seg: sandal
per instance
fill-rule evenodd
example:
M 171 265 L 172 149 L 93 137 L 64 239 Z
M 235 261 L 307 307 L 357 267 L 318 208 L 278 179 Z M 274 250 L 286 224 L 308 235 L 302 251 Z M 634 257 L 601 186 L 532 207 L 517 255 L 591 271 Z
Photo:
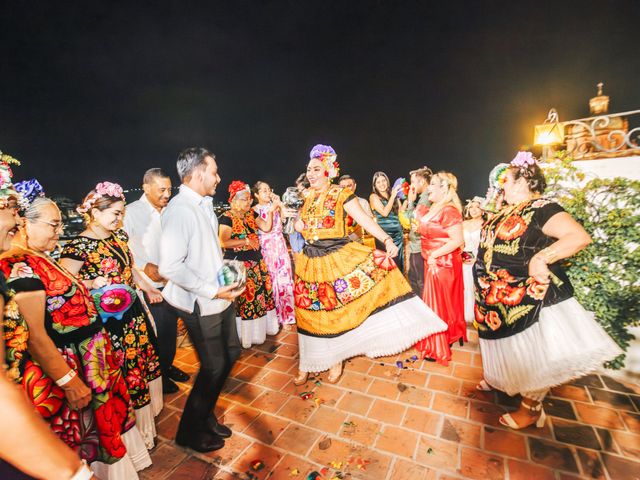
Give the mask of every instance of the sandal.
M 475 386 L 476 390 L 487 392 L 491 391 L 494 389 L 485 381 L 487 380 L 483 379 Z
M 293 382 L 295 386 L 300 386 L 307 382 L 308 376 L 308 372 L 298 371 L 298 375 L 294 378 Z
M 340 380 L 343 370 L 343 364 L 344 363 L 340 362 L 329 369 L 329 374 L 327 377 L 327 382 L 334 384 L 338 382 Z
M 541 401 L 537 406 L 532 406 L 522 401 L 521 405 L 528 409 L 531 413 L 540 412 L 538 419 L 532 424 L 522 426 L 516 423 L 512 416 L 508 413 L 502 415 L 499 419 L 499 423 L 504 426 L 508 427 L 515 430 L 519 430 L 535 424 L 536 428 L 543 428 L 545 424 L 546 420 L 546 415 L 542 407 Z

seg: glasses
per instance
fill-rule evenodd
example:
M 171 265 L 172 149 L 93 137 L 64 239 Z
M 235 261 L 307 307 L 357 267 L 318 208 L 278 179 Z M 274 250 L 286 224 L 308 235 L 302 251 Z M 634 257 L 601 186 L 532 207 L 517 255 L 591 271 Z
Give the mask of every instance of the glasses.
M 63 232 L 64 228 L 64 225 L 60 222 L 52 222 L 41 220 L 35 220 L 36 223 L 41 223 L 49 225 L 49 226 L 53 227 L 54 231 L 57 232 Z

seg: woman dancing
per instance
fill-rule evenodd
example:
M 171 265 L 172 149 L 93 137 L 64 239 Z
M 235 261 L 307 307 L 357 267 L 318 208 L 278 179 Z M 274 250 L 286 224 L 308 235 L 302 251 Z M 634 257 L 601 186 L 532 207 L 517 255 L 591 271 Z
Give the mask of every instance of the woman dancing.
M 518 410 L 501 416 L 500 423 L 514 429 L 521 429 L 533 424 L 543 428 L 545 421 L 542 401 L 549 389 L 587 374 L 623 352 L 595 320 L 574 298 L 571 284 L 559 261 L 577 253 L 591 242 L 590 236 L 559 204 L 540 197 L 546 186 L 544 175 L 530 152 L 519 152 L 508 168 L 503 185 L 506 206 L 486 223 L 482 230 L 475 270 L 476 303 L 474 320 L 479 333 L 485 381 L 490 385 L 511 395 L 521 394 L 522 401 Z
M 413 292 L 396 264 L 388 258 L 398 255 L 398 248 L 390 237 L 362 209 L 353 192 L 330 183 L 338 174 L 335 151 L 330 146 L 316 145 L 311 151 L 306 174 L 311 186 L 295 228 L 305 236 L 306 244 L 296 262 L 294 291 L 300 355 L 299 373 L 294 382 L 299 385 L 306 381 L 308 372 L 319 372 L 330 369 L 327 380 L 333 384 L 339 380 L 344 360 L 362 354 L 373 357 L 390 355 L 404 351 L 419 340 L 446 331 L 446 325 Z M 386 254 L 348 239 L 346 220 L 347 214 L 386 246 Z

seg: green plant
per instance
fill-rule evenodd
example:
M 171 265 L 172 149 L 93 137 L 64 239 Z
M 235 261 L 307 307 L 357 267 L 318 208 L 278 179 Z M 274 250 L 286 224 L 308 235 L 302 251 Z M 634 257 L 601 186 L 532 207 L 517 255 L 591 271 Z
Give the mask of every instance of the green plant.
M 555 197 L 573 218 L 580 222 L 592 237 L 593 241 L 588 247 L 566 261 L 567 271 L 575 289 L 576 298 L 586 308 L 594 313 L 598 321 L 619 345 L 626 351 L 633 337 L 627 327 L 640 325 L 640 228 L 640 181 L 624 178 L 602 179 L 598 178 L 590 179 L 571 163 L 572 159 L 561 151 L 543 165 L 548 184 L 547 194 Z M 621 355 L 605 366 L 615 369 L 623 368 L 625 355 Z

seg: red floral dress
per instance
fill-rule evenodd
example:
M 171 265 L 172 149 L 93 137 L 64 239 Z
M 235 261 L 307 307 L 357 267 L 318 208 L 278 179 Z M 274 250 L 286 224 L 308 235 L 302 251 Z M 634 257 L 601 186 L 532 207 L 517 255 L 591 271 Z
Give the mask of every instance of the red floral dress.
M 5 342 L 11 378 L 22 385 L 39 414 L 48 422 L 54 432 L 83 458 L 89 462 L 100 461 L 111 465 L 126 455 L 126 448 L 120 436 L 134 424 L 133 411 L 130 406 L 130 399 L 121 370 L 122 356 L 112 349 L 111 341 L 98 316 L 90 294 L 81 282 L 71 281 L 72 275 L 66 276 L 48 259 L 21 251 L 14 251 L 4 255 L 0 261 L 0 270 L 7 277 L 9 289 L 18 292 L 45 291 L 45 328 L 63 358 L 92 391 L 91 407 L 80 410 L 71 410 L 63 391 L 27 353 L 28 327 L 12 298 L 5 305 Z
M 121 320 L 110 318 L 105 325 L 110 334 L 113 345 L 125 359 L 123 368 L 134 408 L 139 409 L 151 403 L 148 383 L 160 377 L 159 360 L 154 346 L 156 342 L 154 331 L 141 301 L 138 297 L 131 307 L 123 316 Z M 98 240 L 83 236 L 79 236 L 67 243 L 64 248 L 61 257 L 84 261 L 78 275 L 85 280 L 92 280 L 99 276 L 107 277 L 110 284 L 125 284 L 136 289 L 132 276 L 133 259 L 127 244 L 128 236 L 123 230 L 119 230 L 106 239 Z
M 424 259 L 424 288 L 422 297 L 425 303 L 442 319 L 449 325 L 446 334 L 446 346 L 438 336 L 433 336 L 418 343 L 415 347 L 425 355 L 434 358 L 450 358 L 450 350 L 449 345 L 461 339 L 467 341 L 466 324 L 464 317 L 464 288 L 463 279 L 461 249 L 459 248 L 450 253 L 437 258 L 435 267 L 429 266 L 427 260 L 431 252 L 439 248 L 450 239 L 446 229 L 462 223 L 462 217 L 459 211 L 452 205 L 446 205 L 427 221 L 419 223 L 417 230 L 421 237 L 421 253 Z M 428 211 L 428 207 L 420 204 L 416 209 L 416 218 L 420 220 Z M 433 355 L 435 349 L 440 355 Z
M 532 200 L 504 209 L 483 226 L 475 269 L 476 304 L 475 309 L 475 325 L 481 338 L 490 339 L 504 338 L 521 332 L 537 322 L 542 307 L 556 304 L 571 297 L 574 293 L 571 284 L 558 262 L 548 266 L 552 273 L 552 282 L 547 285 L 536 282 L 528 273 L 529 262 L 534 255 L 555 241 L 542 232 L 543 225 L 555 214 L 564 211 L 560 205 L 549 200 L 540 198 Z
M 236 299 L 237 315 L 244 320 L 251 320 L 263 317 L 270 311 L 275 309 L 275 303 L 273 298 L 272 283 L 266 263 L 260 251 L 246 247 L 224 250 L 224 259 L 236 259 L 244 263 L 247 273 L 246 290 Z M 245 214 L 243 219 L 237 218 L 228 211 L 221 215 L 219 219 L 219 224 L 229 226 L 232 230 L 231 239 L 242 239 L 247 238 L 258 241 L 258 229 L 255 218 L 254 212 L 251 210 Z

